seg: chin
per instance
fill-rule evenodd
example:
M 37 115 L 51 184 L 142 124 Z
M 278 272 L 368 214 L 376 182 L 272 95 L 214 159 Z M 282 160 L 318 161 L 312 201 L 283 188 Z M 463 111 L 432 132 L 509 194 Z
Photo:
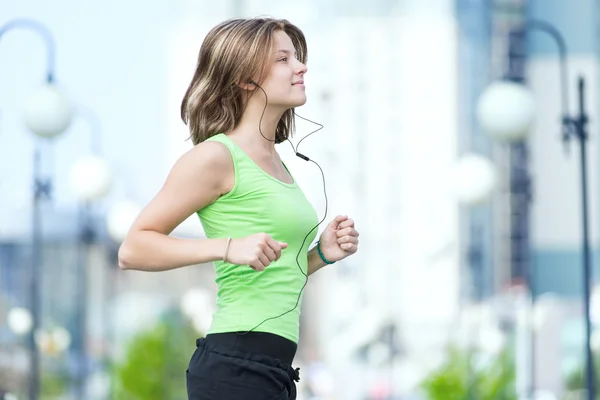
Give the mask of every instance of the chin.
M 306 104 L 306 99 L 303 101 L 299 102 L 294 105 L 293 104 L 293 108 L 300 107 Z
M 304 105 L 307 101 L 307 97 L 305 96 L 295 96 L 290 98 L 289 98 L 284 101 L 276 103 L 277 105 L 282 107 L 286 109 L 289 109 L 299 107 Z
M 292 106 L 291 107 L 293 108 L 303 106 L 305 103 L 306 105 L 307 100 L 306 96 L 302 96 L 304 97 L 297 99 L 297 101 L 294 101 Z

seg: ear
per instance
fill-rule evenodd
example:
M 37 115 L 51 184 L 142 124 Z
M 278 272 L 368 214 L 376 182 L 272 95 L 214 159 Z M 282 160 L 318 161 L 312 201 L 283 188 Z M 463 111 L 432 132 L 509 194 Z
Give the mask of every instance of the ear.
M 248 79 L 247 81 L 239 83 L 239 87 L 247 91 L 252 91 L 256 89 L 256 85 L 252 79 Z

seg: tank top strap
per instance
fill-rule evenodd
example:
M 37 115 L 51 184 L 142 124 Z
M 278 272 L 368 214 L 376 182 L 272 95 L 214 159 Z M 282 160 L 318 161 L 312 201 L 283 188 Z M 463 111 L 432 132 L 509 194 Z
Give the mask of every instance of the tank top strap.
M 207 139 L 207 141 L 215 141 L 221 143 L 227 147 L 230 152 L 235 163 L 240 160 L 243 156 L 240 151 L 241 149 L 233 143 L 231 139 L 227 137 L 227 135 L 223 133 L 219 133 Z

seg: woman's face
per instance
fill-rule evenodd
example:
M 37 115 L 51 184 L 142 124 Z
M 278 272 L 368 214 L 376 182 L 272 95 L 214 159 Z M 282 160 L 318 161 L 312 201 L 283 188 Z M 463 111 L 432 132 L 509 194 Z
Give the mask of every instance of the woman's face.
M 274 60 L 269 74 L 260 86 L 264 89 L 267 94 L 269 105 L 277 107 L 279 106 L 286 109 L 297 107 L 306 103 L 306 96 L 304 82 L 304 75 L 307 71 L 307 67 L 296 58 L 296 51 L 290 38 L 284 31 L 276 31 L 274 34 L 275 41 L 274 56 Z

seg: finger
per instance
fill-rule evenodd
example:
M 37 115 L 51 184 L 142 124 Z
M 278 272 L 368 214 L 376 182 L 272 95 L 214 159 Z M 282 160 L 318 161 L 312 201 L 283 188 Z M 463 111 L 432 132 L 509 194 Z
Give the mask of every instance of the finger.
M 339 224 L 348 219 L 348 217 L 343 215 L 338 215 L 328 224 L 328 228 L 330 228 L 334 230 L 337 230 L 339 226 Z
M 276 251 L 271 248 L 272 247 L 267 246 L 264 251 L 264 253 L 267 257 L 269 260 L 269 262 L 271 262 L 279 258 L 279 256 Z M 278 246 L 277 246 L 278 248 L 280 247 Z
M 357 238 L 354 236 L 347 235 L 337 239 L 337 243 L 341 245 L 344 244 L 348 243 L 353 244 L 358 244 L 358 238 Z
M 358 233 L 351 227 L 346 227 L 348 228 L 341 229 L 336 232 L 337 237 L 350 236 L 358 236 L 353 234 L 354 232 Z
M 272 261 L 277 260 L 280 258 L 281 254 L 281 246 L 278 241 L 274 240 L 272 237 L 268 236 L 266 241 L 267 247 L 265 250 L 265 252 L 270 259 Z
M 336 232 L 336 234 L 338 237 L 347 236 L 351 236 L 358 237 L 359 235 L 358 231 L 357 231 L 352 227 L 348 227 L 350 228 L 345 228 Z
M 265 238 L 265 242 L 268 246 L 274 250 L 275 250 L 279 247 L 279 242 L 274 239 L 270 236 L 266 236 Z
M 348 219 L 340 223 L 338 229 L 341 229 L 350 227 L 354 227 L 355 223 L 354 222 L 351 218 L 348 218 Z
M 271 262 L 267 256 L 263 253 L 258 255 L 259 259 L 263 265 L 263 269 L 267 267 Z
M 250 264 L 250 267 L 256 271 L 261 271 L 265 269 L 265 266 L 260 259 L 257 259 L 257 260 Z
M 355 253 L 357 250 L 357 245 L 352 243 L 345 243 L 339 246 L 345 251 L 349 253 Z

